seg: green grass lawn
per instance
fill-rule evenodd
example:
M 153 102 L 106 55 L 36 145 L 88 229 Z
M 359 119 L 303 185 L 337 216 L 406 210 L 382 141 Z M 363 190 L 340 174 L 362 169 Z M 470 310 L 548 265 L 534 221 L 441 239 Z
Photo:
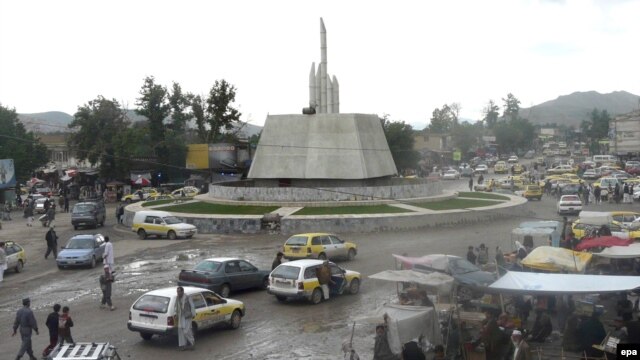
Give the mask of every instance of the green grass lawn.
M 165 200 L 147 201 L 142 203 L 141 205 L 142 207 L 146 207 L 160 205 L 166 204 L 174 202 L 174 200 L 170 199 L 163 199 Z
M 278 206 L 253 206 L 231 205 L 225 205 L 202 202 L 195 202 L 192 203 L 173 205 L 156 208 L 158 210 L 183 213 L 206 214 L 253 215 L 262 215 L 273 211 L 279 208 Z
M 494 201 L 481 200 L 469 199 L 451 199 L 447 200 L 433 202 L 413 203 L 412 205 L 432 210 L 446 210 L 459 209 L 479 207 L 495 205 L 498 204 Z
M 472 198 L 483 199 L 506 200 L 509 200 L 509 198 L 505 196 L 486 192 L 459 192 L 459 196 L 462 197 Z
M 373 205 L 369 206 L 347 206 L 325 207 L 305 207 L 292 215 L 331 215 L 354 214 L 373 214 L 413 212 L 413 211 L 386 205 Z

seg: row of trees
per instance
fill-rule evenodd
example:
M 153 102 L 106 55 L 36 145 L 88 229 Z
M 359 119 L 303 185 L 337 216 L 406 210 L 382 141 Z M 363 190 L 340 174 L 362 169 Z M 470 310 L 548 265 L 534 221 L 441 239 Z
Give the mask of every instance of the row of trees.
M 92 164 L 99 163 L 100 176 L 106 178 L 127 178 L 133 164 L 133 159 L 143 159 L 163 175 L 163 181 L 176 177 L 180 177 L 183 172 L 187 150 L 186 144 L 193 141 L 208 143 L 222 140 L 227 135 L 222 131 L 232 129 L 239 120 L 241 113 L 231 105 L 235 102 L 236 88 L 224 80 L 216 81 L 207 95 L 202 96 L 183 91 L 179 83 L 173 82 L 171 89 L 156 83 L 155 78 L 151 76 L 144 79 L 136 105 L 135 113 L 147 119 L 133 124 L 128 113 L 117 100 L 100 96 L 79 107 L 69 127 L 72 131 L 68 139 L 69 148 L 75 151 L 79 160 L 87 160 Z M 191 131 L 188 126 L 192 119 L 195 123 L 195 130 Z

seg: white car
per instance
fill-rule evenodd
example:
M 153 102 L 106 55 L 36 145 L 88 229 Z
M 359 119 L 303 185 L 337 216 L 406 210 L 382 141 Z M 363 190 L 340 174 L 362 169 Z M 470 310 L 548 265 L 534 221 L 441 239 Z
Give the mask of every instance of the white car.
M 594 180 L 598 178 L 599 178 L 599 174 L 597 170 L 595 169 L 588 169 L 583 173 L 582 177 L 583 179 Z
M 448 180 L 453 180 L 460 179 L 460 174 L 458 171 L 454 170 L 447 170 L 442 177 L 443 179 Z
M 517 163 L 519 160 L 518 156 L 517 156 L 513 155 L 515 156 L 510 156 L 507 162 L 510 163 Z
M 476 166 L 475 171 L 477 173 L 487 174 L 488 172 L 488 166 L 484 164 L 481 164 Z
M 557 207 L 558 214 L 573 213 L 579 213 L 582 209 L 582 202 L 578 195 L 563 195 L 558 202 Z
M 150 340 L 153 335 L 177 335 L 177 325 L 175 321 L 175 308 L 177 297 L 177 287 L 169 287 L 147 292 L 137 299 L 131 307 L 127 326 L 130 331 L 139 332 L 141 337 L 145 340 Z M 226 323 L 230 329 L 237 329 L 240 325 L 241 319 L 245 314 L 245 305 L 240 301 L 221 297 L 212 291 L 200 288 L 184 286 L 184 295 L 190 297 L 194 303 L 196 315 L 192 324 L 194 331 L 201 330 L 213 327 L 220 323 Z

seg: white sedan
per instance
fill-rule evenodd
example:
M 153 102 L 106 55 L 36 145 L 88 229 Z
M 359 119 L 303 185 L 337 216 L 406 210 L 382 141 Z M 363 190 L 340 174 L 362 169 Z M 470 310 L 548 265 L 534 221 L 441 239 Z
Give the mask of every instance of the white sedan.
M 453 180 L 460 179 L 460 174 L 458 171 L 454 170 L 448 170 L 443 174 L 442 178 L 446 180 Z
M 582 209 L 582 202 L 578 195 L 563 195 L 558 202 L 557 207 L 558 214 L 571 213 L 579 213 Z
M 488 166 L 484 164 L 479 164 L 481 165 L 476 166 L 475 171 L 477 173 L 487 174 L 488 172 Z

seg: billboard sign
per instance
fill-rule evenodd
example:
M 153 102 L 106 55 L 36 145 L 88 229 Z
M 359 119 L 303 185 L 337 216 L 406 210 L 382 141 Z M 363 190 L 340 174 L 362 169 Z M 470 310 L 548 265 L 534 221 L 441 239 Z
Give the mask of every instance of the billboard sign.
M 8 188 L 15 187 L 16 183 L 15 169 L 13 159 L 0 159 L 0 189 L 4 189 Z

